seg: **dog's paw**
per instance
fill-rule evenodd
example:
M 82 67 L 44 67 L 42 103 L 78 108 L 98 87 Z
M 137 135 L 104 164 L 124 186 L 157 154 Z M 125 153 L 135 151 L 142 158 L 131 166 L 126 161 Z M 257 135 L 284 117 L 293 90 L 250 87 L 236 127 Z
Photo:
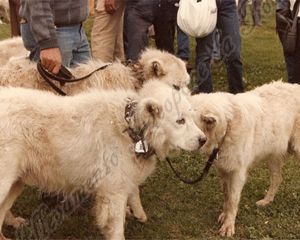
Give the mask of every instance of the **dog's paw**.
M 223 237 L 232 237 L 235 233 L 235 227 L 233 222 L 231 221 L 227 221 L 229 222 L 225 222 L 221 227 L 219 231 L 219 234 Z
M 257 207 L 258 206 L 262 206 L 263 207 L 269 205 L 272 201 L 271 200 L 263 199 L 256 202 Z
M 223 212 L 219 215 L 218 219 L 218 223 L 221 224 L 223 224 L 225 220 L 226 216 L 227 215 Z
M 12 219 L 11 226 L 16 229 L 17 229 L 21 227 L 22 226 L 26 226 L 27 224 L 27 223 L 26 219 L 25 219 L 21 217 L 16 217 L 16 219 L 15 217 L 13 221 Z
M 145 223 L 147 220 L 147 216 L 145 212 L 142 212 L 138 214 L 134 214 L 134 216 L 137 220 L 138 221 L 142 223 Z
M 126 211 L 126 217 L 133 217 L 138 221 L 142 223 L 145 223 L 147 220 L 147 216 L 145 212 L 143 211 L 138 212 L 138 213 L 133 211 L 129 206 L 127 206 Z

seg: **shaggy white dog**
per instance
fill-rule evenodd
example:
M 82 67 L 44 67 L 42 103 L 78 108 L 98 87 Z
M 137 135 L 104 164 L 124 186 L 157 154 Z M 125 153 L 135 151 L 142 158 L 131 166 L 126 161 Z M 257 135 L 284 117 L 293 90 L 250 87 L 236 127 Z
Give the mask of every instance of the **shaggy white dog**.
M 142 218 L 146 215 L 140 205 L 138 185 L 142 184 L 155 168 L 156 158 L 155 153 L 161 161 L 173 150 L 183 149 L 189 151 L 199 149 L 203 144 L 206 138 L 202 131 L 193 122 L 194 112 L 185 95 L 158 81 L 148 81 L 138 94 L 132 90 L 103 91 L 95 90 L 74 96 L 62 97 L 51 93 L 34 90 L 17 88 L 0 88 L 0 95 L 0 209 L 0 226 L 2 226 L 5 215 L 21 192 L 24 185 L 36 186 L 44 191 L 57 192 L 68 194 L 78 191 L 92 192 L 96 193 L 96 218 L 98 225 L 107 239 L 124 239 L 124 225 L 127 202 L 138 217 Z M 134 139 L 141 136 L 146 146 L 143 150 L 141 141 Z
M 244 185 L 246 181 L 247 173 L 252 164 L 263 159 L 267 159 L 270 172 L 270 186 L 265 198 L 257 202 L 257 205 L 266 205 L 272 201 L 282 180 L 281 171 L 284 159 L 288 153 L 293 153 L 299 160 L 300 156 L 300 86 L 296 84 L 292 84 L 284 83 L 279 81 L 259 87 L 252 91 L 245 93 L 234 95 L 226 93 L 202 94 L 196 95 L 192 97 L 192 104 L 197 113 L 196 123 L 204 132 L 208 138 L 207 142 L 202 149 L 205 153 L 210 153 L 215 147 L 220 149 L 218 157 L 215 164 L 220 174 L 222 180 L 225 199 L 223 210 L 219 218 L 221 224 L 220 233 L 223 236 L 232 236 L 235 231 L 235 221 L 241 194 Z
M 145 81 L 147 81 L 152 78 L 158 79 L 168 84 L 177 88 L 184 88 L 189 84 L 190 78 L 186 70 L 184 62 L 180 59 L 169 53 L 154 49 L 147 49 L 142 53 L 138 62 L 129 66 L 125 66 L 119 62 L 115 62 L 113 63 L 105 69 L 97 72 L 87 79 L 79 82 L 62 85 L 56 84 L 68 95 L 73 95 L 89 88 L 112 89 L 140 89 Z M 0 68 L 0 86 L 9 86 L 30 88 L 54 91 L 39 74 L 36 68 L 36 63 L 32 62 L 25 58 L 21 59 L 15 59 L 10 61 Z M 86 64 L 82 64 L 75 68 L 70 69 L 75 77 L 81 77 L 91 72 L 100 66 L 105 65 L 100 61 L 93 61 L 93 60 Z M 6 51 L 8 55 L 8 47 L 1 47 L 1 41 L 0 44 L 0 53 L 3 52 L 5 58 L 0 55 L 0 59 L 5 59 L 7 62 L 8 56 L 4 54 Z M 15 56 L 15 53 L 10 55 Z
M 25 48 L 23 45 L 23 42 L 21 37 L 13 37 L 15 38 L 11 38 L 0 41 L 0 67 L 8 62 L 13 60 L 14 59 L 19 59 L 17 58 L 23 57 L 23 58 L 29 55 L 29 53 Z

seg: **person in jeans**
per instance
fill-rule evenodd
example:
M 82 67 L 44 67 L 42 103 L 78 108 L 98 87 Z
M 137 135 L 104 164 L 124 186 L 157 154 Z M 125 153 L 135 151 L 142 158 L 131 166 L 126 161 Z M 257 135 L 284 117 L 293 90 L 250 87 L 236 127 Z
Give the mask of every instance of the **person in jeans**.
M 72 67 L 79 63 L 87 62 L 91 57 L 89 44 L 83 28 L 82 23 L 88 18 L 88 0 L 71 0 L 67 1 L 53 0 L 21 0 L 20 18 L 22 18 L 21 33 L 25 48 L 30 51 L 30 59 L 36 61 L 41 60 L 42 65 L 48 70 L 56 74 L 58 73 L 62 64 L 68 67 Z
M 105 62 L 112 62 L 118 59 L 122 61 L 125 60 L 124 52 L 123 33 L 123 28 L 124 22 L 123 20 L 126 1 L 124 0 L 98 0 L 98 2 L 95 11 L 95 16 L 92 30 L 91 37 L 92 52 L 93 58 L 100 59 Z
M 297 36 L 296 49 L 294 53 L 286 53 L 284 50 L 284 55 L 287 72 L 288 78 L 288 82 L 292 83 L 296 83 L 300 84 L 300 9 L 298 15 L 297 32 Z M 291 14 L 291 10 L 292 12 L 296 1 L 294 0 L 277 0 L 277 11 L 281 11 L 283 15 L 287 14 Z
M 261 18 L 261 14 L 262 0 L 252 0 L 252 12 L 253 26 L 260 26 L 262 25 Z M 238 6 L 239 20 L 241 25 L 245 25 L 246 24 L 245 21 L 247 10 L 247 8 L 248 0 L 239 0 Z
M 229 86 L 229 92 L 234 93 L 244 92 L 243 79 L 243 67 L 240 54 L 241 50 L 241 41 L 237 11 L 236 0 L 216 0 L 218 9 L 217 26 L 220 36 L 222 56 L 226 65 L 227 71 L 227 75 Z M 193 92 L 195 94 L 201 92 L 212 92 L 213 88 L 211 72 L 211 62 L 213 47 L 213 33 L 212 33 L 205 37 L 197 39 L 196 52 L 197 85 Z
M 155 41 L 157 48 L 174 54 L 174 40 L 176 23 L 176 19 L 178 7 L 176 4 L 180 0 L 128 0 L 126 6 L 124 22 L 125 54 L 127 60 L 137 61 L 142 50 L 146 48 L 148 44 L 148 29 L 153 23 L 155 34 Z
M 190 55 L 189 42 L 189 36 L 182 31 L 177 24 L 177 56 L 181 59 L 187 63 L 189 60 Z

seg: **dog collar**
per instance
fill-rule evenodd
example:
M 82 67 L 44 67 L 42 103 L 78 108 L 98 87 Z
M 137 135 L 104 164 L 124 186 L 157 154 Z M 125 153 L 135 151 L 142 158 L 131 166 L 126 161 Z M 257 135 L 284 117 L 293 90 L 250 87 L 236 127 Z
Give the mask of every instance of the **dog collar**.
M 143 158 L 147 159 L 150 157 L 155 154 L 155 153 L 154 149 L 150 146 L 144 138 L 144 133 L 147 127 L 146 123 L 142 128 L 138 129 L 135 129 L 131 127 L 132 124 L 134 120 L 134 116 L 136 111 L 137 101 L 129 98 L 127 101 L 129 101 L 128 102 L 125 107 L 125 113 L 124 118 L 128 125 L 128 128 L 125 129 L 124 132 L 127 132 L 129 136 L 132 140 L 135 145 L 134 148 L 136 156 L 138 157 L 142 156 Z

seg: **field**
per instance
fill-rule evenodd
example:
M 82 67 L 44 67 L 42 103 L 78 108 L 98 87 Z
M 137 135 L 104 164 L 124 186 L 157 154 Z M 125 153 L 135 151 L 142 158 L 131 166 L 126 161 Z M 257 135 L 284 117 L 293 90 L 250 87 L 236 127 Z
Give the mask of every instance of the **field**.
M 138 223 L 133 219 L 128 219 L 126 226 L 126 238 L 134 240 L 151 239 L 219 239 L 217 233 L 218 229 L 217 218 L 221 210 L 223 198 L 218 176 L 213 168 L 206 180 L 193 186 L 188 186 L 177 181 L 165 162 L 160 162 L 155 173 L 141 188 L 142 202 L 150 220 L 145 224 Z M 269 183 L 267 169 L 265 163 L 260 163 L 250 172 L 248 180 L 243 192 L 236 224 L 236 234 L 234 239 L 300 239 L 300 169 L 297 163 L 290 159 L 284 169 L 284 180 L 274 202 L 269 206 L 262 208 L 256 206 L 255 202 L 263 197 Z M 101 237 L 95 225 L 92 214 L 73 214 L 71 210 L 64 213 L 47 208 L 40 200 L 39 195 L 35 189 L 27 188 L 13 208 L 13 212 L 29 219 L 29 226 L 16 233 L 12 228 L 4 227 L 4 234 L 9 237 L 49 239 L 96 239 Z M 241 27 L 242 37 L 242 55 L 244 66 L 244 76 L 247 89 L 251 89 L 255 87 L 274 80 L 286 77 L 282 52 L 275 30 L 274 13 L 276 7 L 272 4 L 265 4 L 263 14 L 263 27 L 253 28 L 249 17 L 249 25 Z M 187 176 L 195 176 L 203 166 L 203 160 L 199 156 L 183 153 L 176 161 L 176 167 Z M 227 84 L 225 70 L 223 64 L 214 65 L 213 73 L 215 90 L 227 91 Z M 0 25 L 0 40 L 9 37 L 9 25 Z M 194 41 L 191 41 L 191 48 L 193 55 L 190 63 L 194 63 Z M 89 34 L 92 22 L 92 18 L 85 26 Z M 87 208 L 92 204 L 88 203 Z

